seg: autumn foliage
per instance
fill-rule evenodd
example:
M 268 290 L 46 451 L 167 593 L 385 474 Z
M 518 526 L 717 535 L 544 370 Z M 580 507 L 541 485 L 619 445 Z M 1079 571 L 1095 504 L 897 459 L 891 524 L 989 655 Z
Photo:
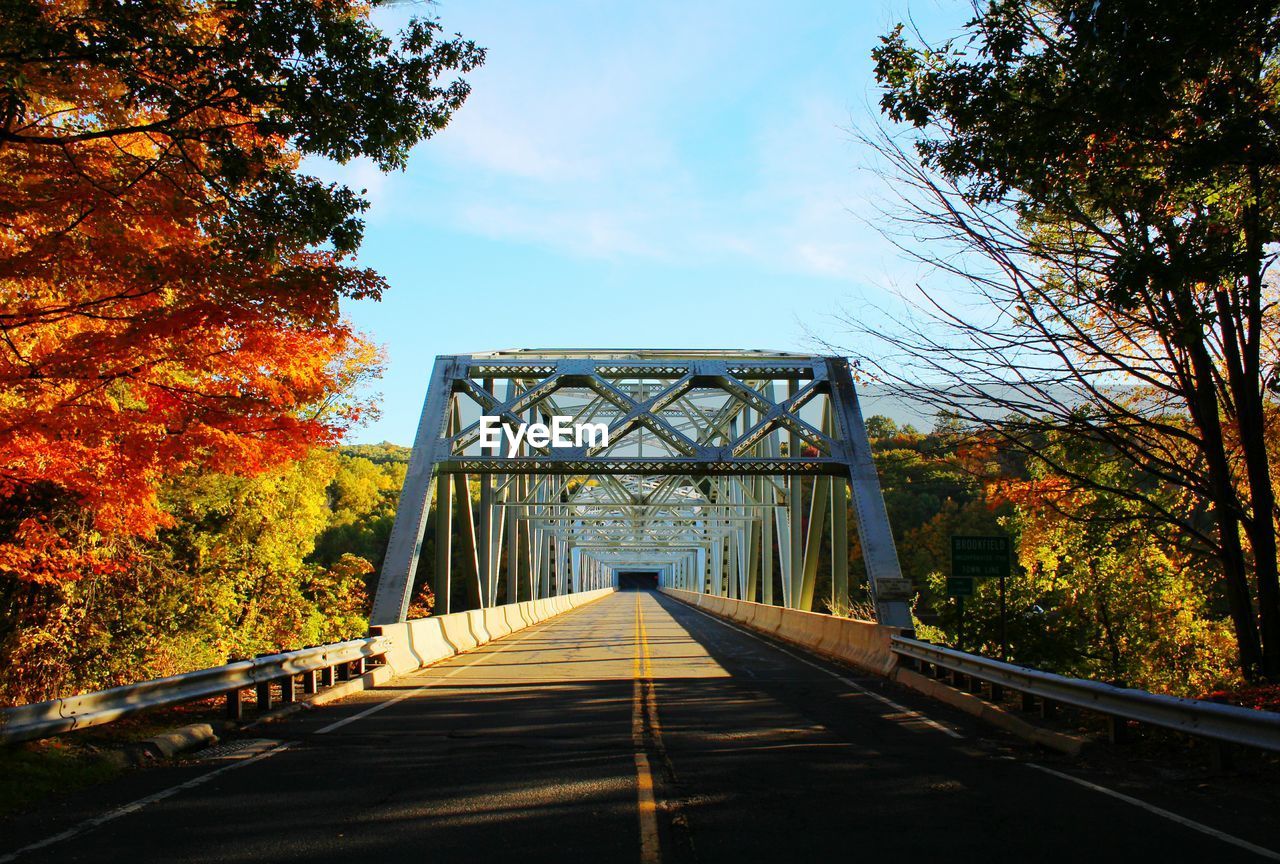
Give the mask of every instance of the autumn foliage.
M 339 316 L 340 299 L 376 297 L 385 285 L 376 273 L 352 265 L 364 204 L 350 189 L 321 183 L 297 170 L 304 152 L 343 158 L 366 153 L 391 167 L 407 147 L 442 124 L 465 95 L 464 85 L 435 89 L 430 73 L 478 63 L 473 45 L 431 42 L 432 25 L 417 25 L 398 49 L 364 22 L 361 5 L 323 0 L 254 7 L 209 3 L 117 4 L 49 1 L 6 4 L 0 49 L 7 84 L 0 99 L 0 496 L 7 500 L 0 573 L 32 581 L 73 578 L 80 563 L 32 501 L 41 496 L 68 497 L 90 512 L 98 532 L 147 535 L 168 521 L 155 496 L 160 479 L 192 467 L 249 474 L 297 458 L 313 445 L 332 443 L 361 407 L 336 397 L 376 361 L 376 354 Z M 353 91 L 359 75 L 386 88 L 375 97 Z
M 411 147 L 441 129 L 467 96 L 467 84 L 451 76 L 482 63 L 483 51 L 461 38 L 441 39 L 437 22 L 416 19 L 394 38 L 370 24 L 368 4 L 339 0 L 234 3 L 174 0 L 127 4 L 99 0 L 13 0 L 0 5 L 0 601 L 6 603 L 0 647 L 54 632 L 72 600 L 60 586 L 85 579 L 140 594 L 180 572 L 199 578 L 198 562 L 157 560 L 157 533 L 183 526 L 173 495 L 206 477 L 285 477 L 320 447 L 333 445 L 366 408 L 352 397 L 353 384 L 377 369 L 379 354 L 340 314 L 342 300 L 379 297 L 386 284 L 376 272 L 354 265 L 366 204 L 359 192 L 308 175 L 304 158 L 368 158 L 385 171 L 403 166 Z M 350 561 L 326 572 L 345 587 L 367 575 L 369 562 Z M 300 537 L 291 561 L 307 554 L 313 537 Z M 256 590 L 272 591 L 269 566 Z
M 154 494 L 159 479 L 189 466 L 251 472 L 299 456 L 310 444 L 327 443 L 358 414 L 358 405 L 330 410 L 325 400 L 374 356 L 338 314 L 338 297 L 377 292 L 378 278 L 343 265 L 335 254 L 294 250 L 274 260 L 252 260 L 201 231 L 200 222 L 218 211 L 217 201 L 200 200 L 193 169 L 154 170 L 154 154 L 136 158 L 129 150 L 151 147 L 137 135 L 52 149 L 25 143 L 0 149 L 0 209 L 0 300 L 5 310 L 0 371 L 0 462 L 4 467 L 0 494 L 9 498 L 46 483 L 74 496 L 94 514 L 99 531 L 147 534 L 166 521 Z M 61 557 L 34 550 L 55 545 L 46 526 L 24 519 L 2 565 L 27 578 L 67 578 Z

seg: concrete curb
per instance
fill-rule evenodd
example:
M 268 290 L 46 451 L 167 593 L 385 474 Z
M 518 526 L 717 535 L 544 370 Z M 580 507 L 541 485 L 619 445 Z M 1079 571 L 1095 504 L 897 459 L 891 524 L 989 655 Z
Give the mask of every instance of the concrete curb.
M 381 685 L 395 677 L 394 672 L 390 666 L 379 666 L 356 678 L 336 684 L 303 700 L 303 704 L 312 707 L 324 705 Z
M 898 667 L 891 677 L 896 681 L 914 690 L 967 713 L 991 725 L 1009 732 L 1027 741 L 1076 757 L 1092 742 L 1072 735 L 1042 728 L 972 694 L 967 693 L 903 667 Z
M 236 728 L 242 730 L 284 718 L 300 711 L 322 706 L 357 694 L 386 683 L 398 675 L 391 664 L 374 667 L 362 675 L 344 682 L 337 683 L 316 694 L 309 695 L 293 703 L 264 714 Z M 497 639 L 520 632 L 528 627 L 551 620 L 567 612 L 600 599 L 613 591 L 600 591 L 585 603 L 554 611 L 551 615 L 525 623 L 520 629 L 511 628 L 506 632 L 482 642 L 475 642 L 451 653 L 430 657 L 412 669 L 406 669 L 402 674 L 411 674 L 415 671 L 472 651 Z M 434 621 L 453 618 L 453 623 L 468 615 L 481 618 L 476 624 L 483 627 L 483 613 L 490 610 L 472 610 L 452 616 L 442 616 Z M 499 610 L 505 610 L 509 607 L 493 607 Z M 433 621 L 429 618 L 421 621 Z
M 765 636 L 780 640 L 817 656 L 855 667 L 862 671 L 894 680 L 926 696 L 949 705 L 1026 740 L 1071 756 L 1078 756 L 1092 741 L 1039 727 L 993 704 L 897 665 L 897 658 L 890 649 L 889 634 L 900 630 L 865 622 L 709 595 L 664 588 L 663 593 L 712 615 L 738 623 Z
M 126 753 L 133 762 L 144 762 L 148 759 L 171 758 L 176 755 L 217 743 L 219 739 L 210 723 L 196 723 L 163 732 L 151 737 L 127 746 Z
M 321 692 L 306 696 L 293 703 L 273 710 L 237 727 L 238 730 L 246 730 L 262 724 L 280 720 L 299 712 L 322 706 L 329 703 L 343 699 L 385 683 L 395 677 L 394 672 L 389 666 L 379 666 L 356 678 L 337 683 Z

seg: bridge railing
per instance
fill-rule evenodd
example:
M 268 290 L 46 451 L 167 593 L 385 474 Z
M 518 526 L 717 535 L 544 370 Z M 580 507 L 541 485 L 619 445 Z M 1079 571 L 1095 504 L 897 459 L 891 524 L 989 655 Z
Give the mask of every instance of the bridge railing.
M 297 676 L 302 676 L 304 692 L 315 692 L 318 684 L 317 673 L 325 672 L 326 683 L 363 673 L 365 662 L 379 660 L 390 647 L 390 639 L 380 637 L 359 639 L 259 657 L 210 668 L 90 693 L 6 709 L 0 713 L 0 741 L 16 742 L 53 735 L 107 723 L 131 714 L 226 694 L 231 714 L 238 715 L 241 690 L 259 687 L 259 703 L 271 704 L 270 686 L 278 682 L 281 687 L 283 701 L 293 701 Z
M 1112 722 L 1134 721 L 1216 741 L 1280 752 L 1280 714 L 1194 699 L 1182 698 L 1115 686 L 1093 680 L 1073 678 L 991 659 L 895 634 L 891 639 L 891 651 L 916 671 L 940 677 L 945 673 L 987 683 L 998 690 L 1007 690 L 1106 716 Z

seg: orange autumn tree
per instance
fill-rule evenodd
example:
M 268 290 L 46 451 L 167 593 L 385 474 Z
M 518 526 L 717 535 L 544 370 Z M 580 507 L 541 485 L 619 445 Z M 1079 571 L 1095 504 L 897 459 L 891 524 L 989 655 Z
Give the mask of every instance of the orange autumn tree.
M 0 413 L 0 575 L 32 582 L 73 578 L 96 564 L 92 549 L 72 548 L 60 519 L 87 514 L 98 534 L 148 535 L 167 521 L 156 497 L 159 481 L 191 467 L 246 474 L 298 457 L 311 446 L 332 442 L 360 409 L 339 396 L 375 357 L 338 311 L 341 298 L 377 297 L 384 286 L 381 276 L 352 264 L 366 201 L 345 186 L 324 183 L 300 170 L 301 157 L 370 158 L 386 171 L 403 165 L 411 146 L 443 127 L 469 92 L 462 80 L 440 81 L 482 63 L 483 52 L 462 38 L 442 39 L 436 22 L 416 19 L 394 40 L 368 22 L 369 5 L 341 0 L 284 0 L 265 4 L 176 0 L 131 4 L 84 0 L 14 0 L 0 10 Z

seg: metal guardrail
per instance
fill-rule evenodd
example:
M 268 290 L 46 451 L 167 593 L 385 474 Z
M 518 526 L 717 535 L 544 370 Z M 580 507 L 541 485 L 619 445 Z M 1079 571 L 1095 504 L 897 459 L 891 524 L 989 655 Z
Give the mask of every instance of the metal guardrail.
M 1273 751 L 1280 751 L 1280 714 L 1223 704 L 1150 693 L 1089 680 L 1072 678 L 990 659 L 905 637 L 893 636 L 890 649 L 899 656 L 978 679 L 1014 691 L 1101 714 L 1176 730 L 1190 735 Z
M 286 679 L 292 684 L 293 676 L 341 666 L 384 654 L 390 647 L 390 640 L 384 637 L 371 637 L 276 654 L 96 692 L 0 710 L 0 742 L 16 742 L 49 736 L 110 722 L 120 717 L 146 710 L 227 694 L 234 697 L 238 706 L 239 692 L 245 688 L 269 686 L 274 681 Z

